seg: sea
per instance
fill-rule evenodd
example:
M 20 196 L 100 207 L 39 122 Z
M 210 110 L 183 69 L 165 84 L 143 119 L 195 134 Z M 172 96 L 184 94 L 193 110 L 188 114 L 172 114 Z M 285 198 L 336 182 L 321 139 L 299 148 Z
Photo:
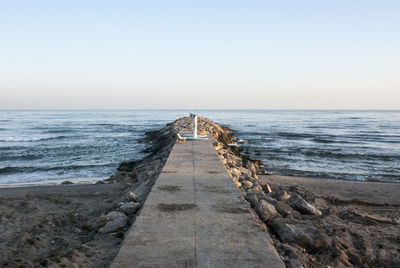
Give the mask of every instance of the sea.
M 338 179 L 364 181 L 395 182 L 400 184 L 400 111 L 310 110 L 196 110 L 196 114 L 206 117 L 233 129 L 243 151 L 253 159 L 263 160 L 265 171 L 275 174 L 311 177 L 323 179 Z M 114 173 L 119 163 L 125 160 L 135 160 L 146 156 L 142 151 L 150 145 L 139 141 L 145 136 L 145 132 L 161 128 L 166 124 L 184 116 L 188 116 L 191 111 L 185 110 L 70 110 L 22 111 L 0 110 L 0 186 L 15 185 L 28 185 L 57 184 L 65 180 L 83 183 L 92 183 L 108 177 Z

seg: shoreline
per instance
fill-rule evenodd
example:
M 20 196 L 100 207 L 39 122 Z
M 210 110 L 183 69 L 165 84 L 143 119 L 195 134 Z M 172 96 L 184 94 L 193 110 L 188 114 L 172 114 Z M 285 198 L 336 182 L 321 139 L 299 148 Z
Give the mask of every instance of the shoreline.
M 268 234 L 272 237 L 275 247 L 288 267 L 355 266 L 375 266 L 388 267 L 399 264 L 400 254 L 400 242 L 398 238 L 400 222 L 400 201 L 397 197 L 400 190 L 400 184 L 388 182 L 371 182 L 284 176 L 278 175 L 262 175 L 260 171 L 261 161 L 255 161 L 242 154 L 240 149 L 230 146 L 236 139 L 232 130 L 205 118 L 199 117 L 199 128 L 203 128 L 217 140 L 214 146 L 233 181 L 250 207 L 264 224 Z M 30 266 L 34 265 L 57 266 L 72 266 L 77 264 L 88 267 L 108 267 L 118 252 L 126 232 L 133 223 L 163 167 L 171 149 L 174 145 L 176 133 L 188 131 L 192 128 L 191 118 L 185 117 L 168 124 L 164 128 L 147 133 L 143 141 L 152 144 L 146 151 L 150 154 L 141 160 L 121 162 L 117 172 L 100 184 L 46 185 L 11 187 L 0 187 L 0 213 L 1 217 L 0 232 L 4 235 L 0 240 L 0 266 Z M 312 215 L 296 206 L 292 201 L 299 202 L 316 214 Z M 289 237 L 287 227 L 294 231 Z
M 277 173 L 273 173 L 269 174 L 261 172 L 256 175 L 263 177 L 268 177 L 269 179 L 278 178 L 290 181 L 291 179 L 294 181 L 315 182 L 343 183 L 348 184 L 360 184 L 383 185 L 399 185 L 400 188 L 400 182 L 373 181 L 353 180 L 334 178 L 315 177 L 307 176 L 298 176 L 286 175 Z M 32 187 L 55 186 L 62 186 L 85 185 L 91 185 L 100 184 L 99 181 L 103 182 L 111 177 L 95 177 L 93 178 L 75 178 L 52 180 L 50 184 L 49 181 L 38 182 L 18 183 L 0 184 L 0 190 L 4 188 L 17 188 Z M 73 182 L 71 183 L 63 183 L 64 182 Z

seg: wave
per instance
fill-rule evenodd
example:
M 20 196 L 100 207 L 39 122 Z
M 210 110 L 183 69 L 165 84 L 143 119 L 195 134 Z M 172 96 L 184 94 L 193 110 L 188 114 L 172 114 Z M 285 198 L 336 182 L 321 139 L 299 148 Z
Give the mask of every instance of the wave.
M 66 138 L 67 136 L 62 135 L 60 136 L 44 136 L 46 137 L 40 136 L 29 136 L 23 137 L 25 136 L 12 136 L 0 137 L 0 142 L 29 142 L 42 141 L 49 140 Z
M 14 160 L 18 161 L 23 160 L 34 160 L 39 159 L 45 156 L 41 155 L 33 154 L 26 154 L 24 155 L 6 155 L 0 156 L 0 161 L 7 161 Z
M 314 138 L 315 136 L 315 134 L 300 133 L 290 132 L 280 132 L 276 133 L 276 135 L 284 137 L 293 138 Z
M 55 171 L 61 171 L 59 172 L 67 171 L 85 169 L 91 168 L 108 167 L 116 166 L 118 164 L 112 163 L 105 163 L 101 164 L 97 164 L 77 165 L 64 166 L 58 167 L 59 166 L 53 167 L 35 167 L 31 166 L 19 167 L 18 166 L 14 167 L 9 167 L 11 166 L 0 168 L 0 174 L 5 175 L 5 174 L 26 173 L 38 172 Z
M 313 141 L 320 143 L 335 143 L 335 140 L 331 140 L 322 138 L 314 138 Z

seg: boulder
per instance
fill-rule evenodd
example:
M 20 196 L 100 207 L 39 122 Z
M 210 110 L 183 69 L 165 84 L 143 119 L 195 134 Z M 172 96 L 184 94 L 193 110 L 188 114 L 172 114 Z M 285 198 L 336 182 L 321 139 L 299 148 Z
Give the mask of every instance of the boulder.
M 120 164 L 118 168 L 118 171 L 132 171 L 132 170 L 139 161 L 124 161 L 121 163 Z
M 260 191 L 258 191 L 256 192 L 258 199 L 265 199 L 266 197 L 266 195 L 264 191 L 262 190 Z
M 238 167 L 242 165 L 242 160 L 238 157 L 232 154 L 227 154 L 226 158 L 227 162 L 227 165 L 230 167 Z
M 251 171 L 249 169 L 242 167 L 239 168 L 239 169 L 242 174 L 242 176 L 246 178 L 247 179 L 249 179 L 253 177 L 252 175 L 253 175 Z
M 273 205 L 272 205 L 265 200 L 261 199 L 263 200 L 259 200 L 255 210 L 263 221 L 266 222 L 275 218 L 278 216 L 278 213 Z
M 298 259 L 290 259 L 286 262 L 285 263 L 287 268 L 302 268 L 304 267 Z
M 105 234 L 119 231 L 125 228 L 128 224 L 128 218 L 126 215 L 125 218 L 119 218 L 112 221 L 107 222 L 106 225 L 99 229 L 99 233 L 101 234 Z
M 247 189 L 251 189 L 253 185 L 254 184 L 250 181 L 243 181 L 242 183 L 245 188 Z
M 253 185 L 251 189 L 253 192 L 258 192 L 263 191 L 262 187 L 259 185 L 257 181 L 253 181 Z
M 245 198 L 250 204 L 252 208 L 253 206 L 253 208 L 257 206 L 258 202 L 258 198 L 257 193 L 253 192 L 249 193 L 247 193 L 245 197 Z
M 291 196 L 291 194 L 284 190 L 278 190 L 278 191 L 274 193 L 274 196 L 277 200 L 282 201 L 288 200 Z
M 301 214 L 297 211 L 292 209 L 290 206 L 283 202 L 278 202 L 278 203 L 275 207 L 279 214 L 284 217 L 289 218 L 295 218 L 297 219 L 301 218 Z
M 235 178 L 233 178 L 233 181 L 237 188 L 241 188 L 242 186 L 241 182 L 240 182 Z
M 97 229 L 103 227 L 104 227 L 110 222 L 115 222 L 113 221 L 119 222 L 121 223 L 126 222 L 125 226 L 127 224 L 128 218 L 125 214 L 119 211 L 113 211 L 101 216 L 97 221 L 95 225 L 95 226 Z M 110 229 L 110 225 L 109 228 L 108 226 L 106 230 L 108 230 Z M 114 223 L 113 227 L 115 225 Z
M 303 224 L 290 224 L 278 221 L 274 221 L 269 225 L 278 235 L 281 241 L 287 243 L 293 243 L 298 245 L 304 248 L 309 252 L 316 252 L 321 248 L 329 246 L 329 238 L 318 229 L 312 226 L 308 226 Z
M 254 175 L 255 173 L 256 175 L 257 171 L 256 167 L 252 161 L 247 160 L 245 163 L 245 165 L 244 165 L 246 169 L 250 170 Z
M 121 198 L 120 201 L 123 202 L 138 202 L 138 199 L 135 193 L 130 191 L 126 192 Z
M 266 201 L 275 207 L 276 206 L 280 203 L 275 199 L 269 195 L 268 194 L 265 198 Z
M 127 177 L 127 173 L 125 172 L 117 172 L 117 173 L 113 175 L 108 179 L 105 180 L 108 181 L 114 181 L 119 182 L 123 181 Z
M 296 194 L 292 194 L 292 196 L 286 201 L 289 206 L 303 214 L 312 215 L 318 215 L 318 216 L 322 215 L 322 213 L 319 209 L 305 201 L 300 195 Z
M 65 181 L 64 181 L 60 184 L 65 185 L 70 185 L 74 183 L 72 182 L 67 180 Z
M 232 177 L 239 178 L 241 175 L 241 173 L 239 169 L 237 168 L 233 168 L 229 169 L 229 171 L 232 176 Z
M 140 207 L 140 203 L 136 202 L 121 202 L 118 207 L 118 210 L 124 213 L 129 216 L 132 216 Z

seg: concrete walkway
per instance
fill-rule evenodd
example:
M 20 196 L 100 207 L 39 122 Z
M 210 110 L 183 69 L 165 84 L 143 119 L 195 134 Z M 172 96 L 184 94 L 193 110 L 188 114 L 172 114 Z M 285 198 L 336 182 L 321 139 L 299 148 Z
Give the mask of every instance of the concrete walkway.
M 146 201 L 140 214 L 130 229 L 116 258 L 110 267 L 286 267 L 271 244 L 271 239 L 265 232 L 261 226 L 257 224 L 248 204 L 241 199 L 240 192 L 233 183 L 212 145 L 212 140 L 188 141 L 184 144 L 175 144 L 163 169 Z

